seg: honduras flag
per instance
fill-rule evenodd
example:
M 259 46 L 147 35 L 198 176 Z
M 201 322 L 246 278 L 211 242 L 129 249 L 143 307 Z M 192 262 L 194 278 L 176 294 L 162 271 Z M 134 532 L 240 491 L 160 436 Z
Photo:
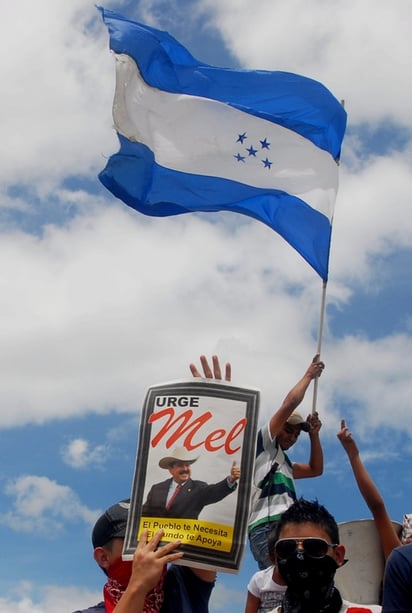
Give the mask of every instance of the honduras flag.
M 215 67 L 199 62 L 177 41 L 167 33 L 126 19 L 110 11 L 99 8 L 110 33 L 110 46 L 116 58 L 116 87 L 113 108 L 114 123 L 120 140 L 120 151 L 110 157 L 105 168 L 99 175 L 101 181 L 113 194 L 138 211 L 150 216 L 166 216 L 197 211 L 232 211 L 244 214 L 263 222 L 282 236 L 301 254 L 323 279 L 327 281 L 332 218 L 338 183 L 338 160 L 346 123 L 346 114 L 342 106 L 322 84 L 302 76 L 284 72 L 233 70 Z

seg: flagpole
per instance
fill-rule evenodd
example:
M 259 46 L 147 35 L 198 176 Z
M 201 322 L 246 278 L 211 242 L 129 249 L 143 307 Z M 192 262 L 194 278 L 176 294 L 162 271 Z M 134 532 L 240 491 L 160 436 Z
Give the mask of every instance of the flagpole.
M 327 281 L 323 281 L 321 305 L 320 320 L 318 334 L 317 349 L 316 353 L 319 354 L 319 358 L 320 358 L 322 338 L 323 334 L 323 330 L 325 311 L 326 299 L 326 295 Z M 318 376 L 314 381 L 313 395 L 312 406 L 312 413 L 316 412 L 317 399 L 318 383 Z
M 317 354 L 319 354 L 319 358 L 320 360 L 321 347 L 323 332 L 324 318 L 325 314 L 326 296 L 327 281 L 323 281 L 322 292 L 320 319 L 318 334 L 317 349 Z M 312 404 L 312 415 L 316 410 L 317 403 L 318 381 L 318 377 L 314 381 L 313 397 Z M 345 107 L 345 99 L 340 101 L 343 108 Z M 339 166 L 340 161 L 338 157 L 335 161 L 338 166 Z

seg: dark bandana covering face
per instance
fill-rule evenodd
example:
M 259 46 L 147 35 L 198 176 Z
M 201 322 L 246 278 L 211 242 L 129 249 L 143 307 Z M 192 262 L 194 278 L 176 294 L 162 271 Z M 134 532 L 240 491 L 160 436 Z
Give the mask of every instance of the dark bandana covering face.
M 278 559 L 278 571 L 287 584 L 287 588 L 282 607 L 282 613 L 338 613 L 342 605 L 342 600 L 338 590 L 334 587 L 334 578 L 337 567 L 335 560 L 327 555 L 321 558 L 315 558 L 308 556 L 302 551 L 297 551 L 286 559 Z

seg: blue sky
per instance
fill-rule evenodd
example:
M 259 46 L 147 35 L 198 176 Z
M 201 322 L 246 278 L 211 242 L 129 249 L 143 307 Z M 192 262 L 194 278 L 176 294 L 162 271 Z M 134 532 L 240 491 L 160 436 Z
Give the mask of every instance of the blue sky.
M 108 156 L 118 149 L 110 115 L 114 88 L 114 61 L 109 52 L 107 32 L 93 3 L 82 0 L 24 0 L 8 8 L 3 20 L 0 61 L 3 124 L 0 146 L 0 339 L 1 343 L 0 482 L 0 531 L 4 561 L 0 583 L 0 613 L 63 613 L 89 606 L 100 598 L 103 579 L 91 556 L 90 529 L 99 512 L 130 492 L 137 438 L 140 407 L 149 384 L 189 377 L 188 364 L 204 352 L 232 362 L 234 383 L 261 388 L 261 423 L 278 407 L 287 391 L 303 373 L 316 350 L 322 282 L 290 246 L 263 224 L 230 213 L 159 219 L 141 217 L 106 192 L 96 178 Z M 298 482 L 298 493 L 319 499 L 342 521 L 371 517 L 355 486 L 344 454 L 336 438 L 341 416 L 345 417 L 358 442 L 368 468 L 384 496 L 392 518 L 398 521 L 411 510 L 412 423 L 410 417 L 412 328 L 410 265 L 412 253 L 412 217 L 409 210 L 412 187 L 411 43 L 409 34 L 412 6 L 405 0 L 398 0 L 395 7 L 382 0 L 287 1 L 273 0 L 143 0 L 132 2 L 108 2 L 105 7 L 169 31 L 203 61 L 223 66 L 293 71 L 322 81 L 345 105 L 349 118 L 340 167 L 340 185 L 335 212 L 322 355 L 327 367 L 319 383 L 318 408 L 322 418 L 325 472 L 321 478 Z M 243 611 L 247 580 L 257 570 L 247 550 L 239 576 L 220 575 L 210 611 Z M 298 462 L 308 458 L 307 442 L 303 437 L 289 455 Z M 311 411 L 311 390 L 301 409 Z

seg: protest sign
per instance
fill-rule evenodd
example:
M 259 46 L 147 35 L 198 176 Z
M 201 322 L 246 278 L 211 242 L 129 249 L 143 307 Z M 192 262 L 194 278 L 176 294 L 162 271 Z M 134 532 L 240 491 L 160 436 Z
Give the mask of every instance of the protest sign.
M 247 528 L 256 445 L 259 392 L 219 381 L 195 378 L 188 380 L 150 386 L 143 405 L 135 470 L 132 487 L 130 511 L 123 553 L 123 559 L 131 559 L 135 550 L 138 538 L 143 529 L 149 529 L 149 536 L 160 529 L 164 530 L 163 543 L 179 539 L 184 556 L 178 563 L 203 568 L 212 568 L 227 572 L 238 572 L 246 540 Z M 176 483 L 172 484 L 174 471 L 178 472 L 177 480 L 184 480 L 180 491 L 174 491 Z M 240 467 L 240 479 L 235 478 Z

